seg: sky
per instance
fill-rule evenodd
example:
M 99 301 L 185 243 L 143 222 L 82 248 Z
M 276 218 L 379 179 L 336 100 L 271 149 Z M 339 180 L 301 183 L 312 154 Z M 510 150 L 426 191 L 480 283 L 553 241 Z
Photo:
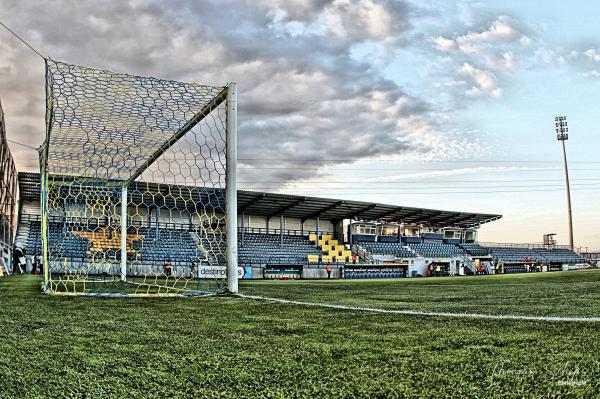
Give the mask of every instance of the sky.
M 600 100 L 600 3 L 577 0 L 566 6 L 557 1 L 499 1 L 287 0 L 235 0 L 111 1 L 54 0 L 50 1 L 0 0 L 0 19 L 44 55 L 60 61 L 140 75 L 215 85 L 236 81 L 239 93 L 239 188 L 367 201 L 428 208 L 502 214 L 503 218 L 480 228 L 479 241 L 510 242 L 541 242 L 544 233 L 556 233 L 559 243 L 568 243 L 566 199 L 561 145 L 554 132 L 554 116 L 567 115 L 570 139 L 566 143 L 571 176 L 575 246 L 600 249 L 600 164 L 596 106 Z M 7 32 L 0 29 L 0 97 L 5 114 L 8 139 L 38 148 L 44 136 L 44 61 Z M 37 170 L 37 155 L 32 149 L 13 143 L 11 148 L 19 170 Z

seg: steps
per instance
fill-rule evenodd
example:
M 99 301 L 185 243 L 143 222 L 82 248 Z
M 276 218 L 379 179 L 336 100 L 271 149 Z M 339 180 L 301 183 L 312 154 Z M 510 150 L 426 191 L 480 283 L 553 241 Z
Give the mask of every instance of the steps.
M 472 259 L 467 256 L 462 256 L 460 261 L 464 264 L 465 268 L 465 274 L 476 274 L 476 268 L 475 264 Z
M 30 227 L 31 224 L 29 220 L 25 220 L 27 221 L 22 221 L 18 224 L 17 231 L 15 239 L 15 243 L 20 243 L 25 247 L 27 247 Z
M 357 256 L 360 262 L 365 263 L 373 263 L 373 257 L 371 253 L 370 253 L 364 248 L 358 244 L 354 244 L 352 248 L 352 254 L 353 256 Z

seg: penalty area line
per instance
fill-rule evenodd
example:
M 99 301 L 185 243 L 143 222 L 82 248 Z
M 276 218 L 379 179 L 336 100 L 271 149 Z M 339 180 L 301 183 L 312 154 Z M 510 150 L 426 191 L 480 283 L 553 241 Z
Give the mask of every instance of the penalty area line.
M 251 295 L 237 294 L 234 296 L 244 299 L 294 305 L 325 308 L 333 309 L 373 313 L 392 314 L 432 317 L 465 318 L 474 319 L 509 320 L 535 321 L 556 322 L 600 322 L 600 317 L 572 317 L 550 316 L 531 316 L 527 315 L 493 314 L 469 313 L 439 312 L 374 308 L 320 303 L 315 303 Z

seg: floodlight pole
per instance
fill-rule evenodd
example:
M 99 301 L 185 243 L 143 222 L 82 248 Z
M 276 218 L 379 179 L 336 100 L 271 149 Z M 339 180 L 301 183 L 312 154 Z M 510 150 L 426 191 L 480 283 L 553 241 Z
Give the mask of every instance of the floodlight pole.
M 574 250 L 573 230 L 572 217 L 571 197 L 570 192 L 570 184 L 569 179 L 567 158 L 565 141 L 568 140 L 568 129 L 567 125 L 566 116 L 561 116 L 559 117 L 555 117 L 555 124 L 557 136 L 557 140 L 562 142 L 564 164 L 566 185 L 568 212 L 569 240 L 569 246 L 571 250 Z
M 237 84 L 232 82 L 227 86 L 227 120 L 226 143 L 226 234 L 227 240 L 226 255 L 227 287 L 228 292 L 234 294 L 238 292 L 238 255 L 237 226 Z
M 121 281 L 126 282 L 127 262 L 127 221 L 128 191 L 127 186 L 122 186 L 121 209 Z

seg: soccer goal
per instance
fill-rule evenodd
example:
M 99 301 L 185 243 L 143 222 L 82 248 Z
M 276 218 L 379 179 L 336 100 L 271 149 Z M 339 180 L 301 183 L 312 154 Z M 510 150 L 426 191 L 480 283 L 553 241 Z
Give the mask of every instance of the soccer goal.
M 47 293 L 78 295 L 200 296 L 238 291 L 236 169 L 237 102 L 236 83 L 218 87 L 123 74 L 46 60 L 47 124 L 46 140 L 40 151 L 42 215 L 41 224 L 44 267 L 44 288 Z

